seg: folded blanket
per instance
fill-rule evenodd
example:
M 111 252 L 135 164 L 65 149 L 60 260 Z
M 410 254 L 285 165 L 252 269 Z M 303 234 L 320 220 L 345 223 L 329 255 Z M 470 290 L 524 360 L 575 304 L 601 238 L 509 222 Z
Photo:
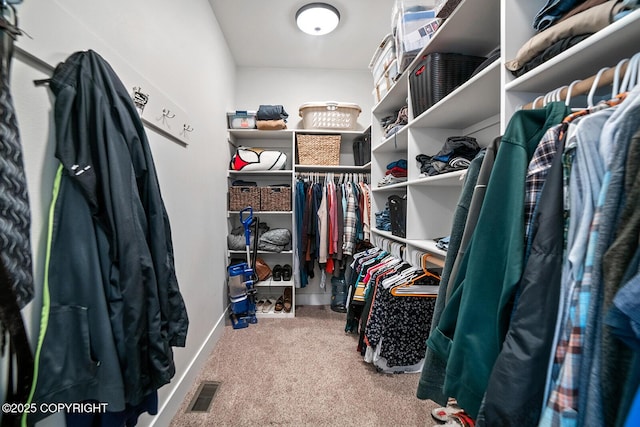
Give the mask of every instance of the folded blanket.
M 291 241 L 291 234 L 290 230 L 283 228 L 278 228 L 267 231 L 260 236 L 259 244 L 264 243 L 281 246 L 287 246 Z
M 281 245 L 275 245 L 265 242 L 260 241 L 258 244 L 258 249 L 262 251 L 275 252 L 282 252 L 285 248 L 285 246 Z
M 286 129 L 287 127 L 285 120 L 281 119 L 276 120 L 256 120 L 257 129 L 262 130 L 279 130 Z

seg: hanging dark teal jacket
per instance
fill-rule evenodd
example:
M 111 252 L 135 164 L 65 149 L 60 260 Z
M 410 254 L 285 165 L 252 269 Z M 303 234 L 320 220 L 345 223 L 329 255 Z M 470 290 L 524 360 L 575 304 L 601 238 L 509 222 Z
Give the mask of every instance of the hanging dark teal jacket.
M 74 402 L 92 399 L 108 404 L 108 411 L 121 411 L 128 405 L 137 405 L 146 397 L 171 380 L 175 373 L 172 346 L 185 346 L 188 318 L 176 278 L 169 221 L 161 195 L 150 149 L 142 123 L 128 92 L 107 62 L 92 50 L 73 54 L 56 68 L 49 85 L 55 96 L 56 157 L 61 161 L 52 202 L 41 329 L 38 343 L 36 377 L 32 394 L 35 402 Z
M 479 409 L 493 365 L 499 353 L 508 328 L 511 309 L 509 303 L 523 270 L 524 246 L 524 207 L 525 181 L 528 164 L 538 143 L 546 130 L 553 125 L 558 124 L 568 113 L 567 107 L 560 103 L 551 103 L 545 109 L 516 112 L 510 121 L 501 142 L 489 182 L 476 228 L 455 280 L 451 297 L 444 309 L 437 327 L 431 334 L 426 344 L 447 361 L 444 394 L 456 398 L 460 406 L 475 418 Z

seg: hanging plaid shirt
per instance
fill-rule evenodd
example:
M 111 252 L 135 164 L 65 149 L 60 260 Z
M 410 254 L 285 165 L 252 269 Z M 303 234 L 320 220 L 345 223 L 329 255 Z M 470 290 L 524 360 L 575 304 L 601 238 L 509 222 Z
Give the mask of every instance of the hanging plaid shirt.
M 529 238 L 534 210 L 539 198 L 550 167 L 557 150 L 560 140 L 560 134 L 564 124 L 560 124 L 547 130 L 538 145 L 529 164 L 525 184 L 525 208 L 524 212 L 525 218 L 525 244 L 529 243 Z
M 351 185 L 345 185 L 347 199 L 347 203 L 344 221 L 344 231 L 343 254 L 348 255 L 352 255 L 354 252 L 356 240 L 357 228 L 357 219 L 356 206 L 358 202 Z
M 588 117 L 584 117 L 578 125 L 580 134 L 576 149 L 572 154 L 575 161 L 571 169 L 572 180 L 578 193 L 585 195 L 578 198 L 582 202 L 571 208 L 577 220 L 572 226 L 572 233 L 568 256 L 563 273 L 563 285 L 568 291 L 564 312 L 559 314 L 561 334 L 555 348 L 551 379 L 551 390 L 542 413 L 540 426 L 576 426 L 580 376 L 590 374 L 580 371 L 583 355 L 584 340 L 592 291 L 591 273 L 598 235 L 602 206 L 607 186 L 607 175 L 604 170 L 604 159 L 595 154 L 601 143 L 598 131 L 612 114 L 612 109 L 593 113 Z M 588 223 L 588 232 L 584 229 Z
M 580 275 L 576 284 L 575 291 L 572 296 L 568 319 L 564 329 L 566 333 L 556 350 L 554 364 L 560 366 L 557 379 L 546 406 L 543 412 L 540 425 L 567 426 L 575 426 L 575 417 L 578 406 L 580 366 L 583 354 L 582 350 L 592 290 L 592 283 L 591 276 L 598 235 L 598 229 L 605 197 L 608 178 L 607 174 L 600 193 L 598 204 L 590 229 L 590 233 L 584 268 L 584 273 Z M 581 375 L 588 375 L 587 371 Z

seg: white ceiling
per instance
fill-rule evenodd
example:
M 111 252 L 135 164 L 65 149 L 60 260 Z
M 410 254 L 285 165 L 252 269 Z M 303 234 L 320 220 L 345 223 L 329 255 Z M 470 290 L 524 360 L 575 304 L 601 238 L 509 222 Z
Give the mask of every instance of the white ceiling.
M 339 27 L 333 32 L 324 36 L 310 36 L 298 30 L 295 24 L 295 15 L 298 8 L 312 1 L 298 0 L 209 0 L 238 67 L 312 68 L 366 70 L 376 49 L 386 34 L 391 33 L 391 16 L 394 0 L 323 0 L 339 9 L 341 16 Z

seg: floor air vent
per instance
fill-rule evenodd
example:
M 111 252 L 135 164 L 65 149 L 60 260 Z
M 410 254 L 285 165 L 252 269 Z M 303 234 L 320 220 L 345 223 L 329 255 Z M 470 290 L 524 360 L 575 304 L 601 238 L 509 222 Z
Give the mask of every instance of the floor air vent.
M 203 381 L 200 385 L 195 395 L 190 403 L 189 407 L 187 412 L 208 412 L 212 401 L 220 385 L 220 382 L 207 381 Z

